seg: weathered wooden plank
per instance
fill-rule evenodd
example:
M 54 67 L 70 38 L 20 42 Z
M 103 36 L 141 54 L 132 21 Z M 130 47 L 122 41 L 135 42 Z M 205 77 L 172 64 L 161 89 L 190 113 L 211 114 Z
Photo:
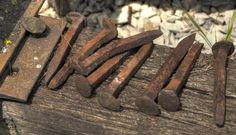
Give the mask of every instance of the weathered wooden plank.
M 148 59 L 124 89 L 119 98 L 124 108 L 123 112 L 111 112 L 98 105 L 96 97 L 89 99 L 84 98 L 80 96 L 73 82 L 75 78 L 75 74 L 69 79 L 60 91 L 51 91 L 41 86 L 34 95 L 30 104 L 28 105 L 4 101 L 3 104 L 3 114 L 4 118 L 13 120 L 16 126 L 17 131 L 20 135 L 29 134 L 51 135 L 58 134 L 74 135 L 79 134 L 126 134 L 130 135 L 137 134 L 194 134 L 205 134 L 209 135 L 214 134 L 236 134 L 236 96 L 235 85 L 236 77 L 234 77 L 235 71 L 235 60 L 230 60 L 229 65 L 229 72 L 227 90 L 227 95 L 226 122 L 223 128 L 216 127 L 213 120 L 212 104 L 213 104 L 212 96 L 214 80 L 214 71 L 212 67 L 212 57 L 209 55 L 201 55 L 190 76 L 181 96 L 182 110 L 177 112 L 167 112 L 163 109 L 160 117 L 149 116 L 137 111 L 137 109 L 134 105 L 135 98 L 143 93 L 143 88 L 149 82 L 171 51 L 169 48 L 161 46 L 155 46 L 152 56 Z M 84 32 L 78 39 L 76 44 L 80 45 L 91 36 L 91 31 L 89 32 Z M 109 77 L 102 85 L 103 86 L 113 78 Z M 87 33 L 90 33 L 88 36 L 82 35 Z
M 1 119 L 0 122 L 0 133 L 3 135 L 10 135 L 9 130 L 8 132 L 7 126 L 4 120 Z

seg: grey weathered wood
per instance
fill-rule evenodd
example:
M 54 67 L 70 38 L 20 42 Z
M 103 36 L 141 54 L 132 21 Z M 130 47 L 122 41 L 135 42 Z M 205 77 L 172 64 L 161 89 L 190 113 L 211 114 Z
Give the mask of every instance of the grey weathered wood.
M 10 135 L 10 134 L 8 130 L 7 126 L 4 120 L 1 119 L 0 122 L 0 134 L 3 135 Z
M 51 91 L 41 86 L 32 97 L 31 103 L 27 105 L 23 104 L 6 101 L 3 102 L 3 115 L 5 119 L 12 120 L 16 127 L 17 132 L 21 135 L 31 134 L 42 135 L 63 135 L 92 134 L 110 135 L 137 134 L 189 134 L 198 134 L 200 135 L 205 134 L 209 135 L 214 134 L 236 134 L 236 88 L 235 90 L 236 82 L 236 68 L 236 60 L 230 60 L 229 65 L 227 91 L 227 107 L 225 127 L 221 128 L 216 127 L 213 120 L 212 98 L 214 74 L 212 59 L 210 55 L 201 54 L 201 55 L 190 76 L 181 97 L 182 110 L 177 112 L 167 112 L 163 109 L 160 117 L 149 116 L 137 111 L 137 109 L 134 105 L 134 99 L 143 93 L 143 87 L 147 84 L 157 71 L 170 53 L 172 49 L 165 47 L 156 45 L 152 54 L 152 55 L 125 87 L 119 98 L 124 108 L 123 112 L 112 112 L 103 108 L 97 103 L 96 96 L 90 99 L 88 99 L 81 97 L 75 87 L 74 81 L 75 75 L 71 76 L 63 88 L 58 91 Z M 83 31 L 77 41 L 78 46 L 82 44 L 92 36 L 91 32 L 88 28 L 87 32 Z M 101 85 L 107 84 L 107 82 L 113 78 L 111 77 Z M 73 48 L 73 53 L 78 48 Z

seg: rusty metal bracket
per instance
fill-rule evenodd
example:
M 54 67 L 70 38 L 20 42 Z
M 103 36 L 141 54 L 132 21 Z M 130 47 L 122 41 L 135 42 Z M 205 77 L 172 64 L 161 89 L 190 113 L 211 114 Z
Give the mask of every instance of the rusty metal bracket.
M 0 57 L 1 61 L 0 66 L 0 79 L 4 80 L 8 67 L 9 67 L 9 63 L 12 63 L 14 60 L 15 55 L 18 54 L 19 51 L 22 46 L 20 43 L 22 42 L 25 36 L 26 32 L 26 30 L 22 27 L 21 22 L 21 20 L 25 17 L 31 17 L 36 16 L 38 12 L 43 4 L 45 0 L 33 0 L 28 7 L 25 12 L 16 26 L 18 33 L 17 32 L 18 37 L 17 38 L 13 43 L 12 45 L 8 46 L 7 50 L 8 51 L 4 53 L 0 53 Z
M 38 85 L 36 85 L 45 66 L 48 61 L 53 50 L 57 43 L 60 38 L 62 32 L 63 32 L 66 25 L 66 21 L 64 19 L 62 20 L 58 20 L 44 17 L 40 17 L 48 27 L 49 28 L 47 36 L 39 38 L 34 38 L 30 36 L 27 39 L 22 49 L 13 66 L 14 67 L 16 67 L 20 70 L 16 74 L 11 76 L 7 76 L 0 88 L 0 98 L 13 100 L 22 102 L 26 102 L 30 93 Z

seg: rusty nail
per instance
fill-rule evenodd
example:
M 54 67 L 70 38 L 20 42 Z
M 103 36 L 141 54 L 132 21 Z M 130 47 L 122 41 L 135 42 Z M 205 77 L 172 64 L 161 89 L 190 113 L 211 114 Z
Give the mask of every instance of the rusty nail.
M 64 58 L 65 58 L 65 54 L 67 53 L 71 46 L 71 44 L 73 44 L 78 36 L 78 35 L 83 27 L 84 27 L 84 23 L 85 17 L 79 14 L 80 13 L 73 12 L 69 12 L 67 16 L 69 19 L 73 20 L 72 24 L 69 28 L 68 30 L 62 38 L 62 40 L 60 44 L 55 52 L 55 53 L 52 59 L 48 65 L 47 70 L 47 72 L 46 72 L 43 80 L 42 83 L 43 84 L 47 85 L 51 79 L 55 74 Z
M 81 62 L 78 62 L 75 69 L 77 72 L 83 75 L 87 75 L 89 74 L 97 67 L 105 61 L 111 57 L 115 55 L 126 51 L 140 46 L 144 44 L 146 44 L 150 42 L 156 38 L 162 35 L 162 32 L 159 30 L 150 30 L 152 31 L 147 31 L 130 37 L 123 39 L 113 41 L 104 47 L 100 49 L 92 55 L 87 58 Z
M 214 92 L 213 96 L 214 102 L 213 107 L 214 105 L 214 116 L 215 122 L 217 126 L 222 126 L 224 125 L 225 117 L 225 101 L 226 83 L 226 75 L 227 57 L 230 55 L 234 52 L 234 47 L 233 43 L 226 41 L 221 41 L 216 43 L 215 43 L 212 48 L 212 52 L 213 52 L 215 66 L 216 70 L 215 75 L 215 81 Z
M 125 84 L 127 84 L 130 79 L 136 72 L 141 66 L 144 62 L 150 55 L 152 52 L 154 44 L 150 43 L 149 44 L 143 45 L 138 51 L 132 58 L 127 65 L 125 65 L 116 77 L 103 89 L 101 91 L 99 94 L 98 99 L 99 104 L 105 108 L 110 109 L 108 110 L 119 111 L 121 108 L 120 101 L 118 100 L 117 99 L 121 91 Z
M 90 55 L 104 44 L 110 41 L 116 37 L 117 37 L 118 32 L 116 27 L 114 23 L 108 18 L 103 18 L 103 24 L 104 28 L 92 39 L 87 42 L 78 52 L 74 57 L 75 60 L 77 61 L 81 61 L 83 60 Z
M 196 34 L 195 33 L 189 36 L 188 36 L 182 40 L 181 40 L 177 46 L 173 51 L 166 61 L 158 71 L 157 73 L 152 80 L 147 86 L 145 89 L 145 93 L 143 96 L 139 97 L 135 100 L 135 103 L 139 110 L 147 114 L 152 115 L 158 115 L 160 114 L 159 109 L 156 103 L 155 104 L 155 100 L 158 94 L 161 90 L 164 85 L 166 84 L 169 79 L 169 78 L 177 67 L 180 62 L 186 54 L 189 49 L 193 43 L 195 39 Z
M 158 98 L 158 102 L 161 106 L 163 108 L 168 111 L 176 111 L 179 109 L 180 105 L 180 100 L 178 96 L 184 85 L 195 63 L 201 52 L 203 45 L 203 44 L 202 44 L 198 42 L 194 43 L 181 63 L 176 72 L 171 79 L 166 87 L 160 91 Z
M 54 90 L 61 86 L 68 78 L 73 72 L 74 70 L 71 64 L 71 62 L 68 62 L 64 64 L 61 68 L 55 75 L 51 80 L 49 84 L 48 83 L 48 88 L 52 89 L 53 90 Z
M 47 26 L 45 24 L 40 18 L 36 17 L 25 17 L 24 19 L 23 17 L 22 25 L 26 31 L 30 32 L 33 35 L 37 37 L 38 37 L 43 34 L 46 30 Z
M 111 20 L 107 18 L 103 18 L 103 24 L 104 28 L 92 39 L 90 40 L 78 50 L 78 52 L 73 55 L 67 63 L 63 65 L 63 66 L 52 79 L 49 84 L 48 87 L 51 89 L 55 89 L 62 85 L 71 74 L 73 73 L 74 69 L 73 63 L 75 63 L 78 61 L 84 60 L 84 59 L 90 55 L 96 50 L 102 46 L 100 45 L 102 45 L 108 42 L 116 37 L 118 33 L 115 25 Z
M 94 88 L 99 84 L 112 73 L 115 69 L 119 67 L 124 60 L 125 59 L 132 53 L 130 52 L 126 52 L 119 55 L 115 56 L 108 60 L 96 70 L 87 77 L 85 77 L 81 75 L 77 74 L 76 81 L 75 80 L 76 86 L 81 95 L 85 97 L 89 97 L 92 95 L 93 89 Z

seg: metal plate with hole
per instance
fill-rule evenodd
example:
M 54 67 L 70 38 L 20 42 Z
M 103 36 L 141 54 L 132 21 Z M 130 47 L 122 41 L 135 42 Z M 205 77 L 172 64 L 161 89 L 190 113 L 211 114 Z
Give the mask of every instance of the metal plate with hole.
M 57 43 L 66 25 L 66 21 L 63 19 L 58 19 L 60 20 L 43 17 L 40 18 L 45 22 L 45 23 L 48 27 L 48 34 L 44 37 L 39 38 L 35 38 L 30 36 L 26 40 L 24 45 L 21 51 L 14 64 L 13 63 L 13 67 L 16 67 L 20 70 L 16 74 L 11 76 L 7 76 L 0 88 L 0 98 L 13 100 L 15 101 L 26 102 L 28 98 L 29 95 L 33 89 L 37 87 L 36 83 L 40 78 L 40 76 L 45 66 L 49 59 L 51 54 Z
M 26 32 L 24 28 L 20 25 L 21 23 L 22 18 L 27 17 L 31 17 L 36 16 L 38 12 L 45 0 L 33 0 L 35 1 L 31 1 L 31 2 L 27 9 L 24 13 L 20 20 L 16 26 L 16 28 L 18 32 L 16 33 L 17 37 L 13 42 L 14 43 L 7 48 L 7 52 L 3 53 L 0 53 L 0 60 L 1 58 L 0 67 L 0 78 L 3 80 L 5 76 L 4 72 L 5 73 L 7 69 L 9 64 L 16 55 L 19 50 L 21 50 L 18 48 L 21 48 L 20 44 L 23 40 L 25 36 Z

